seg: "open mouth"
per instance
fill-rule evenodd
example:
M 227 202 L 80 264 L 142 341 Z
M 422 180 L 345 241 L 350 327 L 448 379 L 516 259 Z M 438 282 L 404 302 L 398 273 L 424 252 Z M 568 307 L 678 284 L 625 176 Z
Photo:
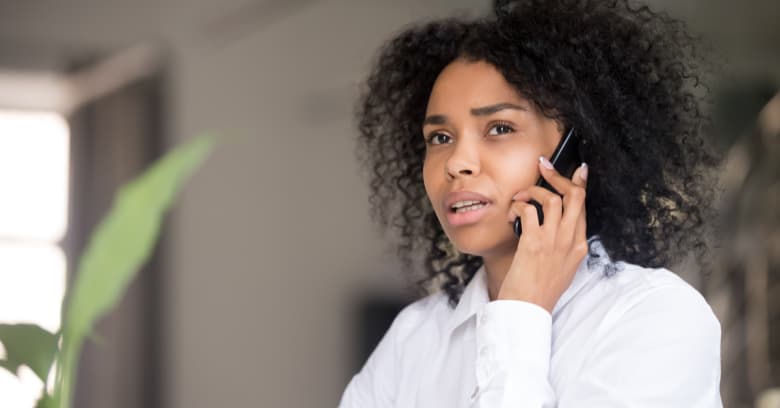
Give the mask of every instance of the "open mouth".
M 450 212 L 455 213 L 461 213 L 478 210 L 487 206 L 487 203 L 482 201 L 468 200 L 460 201 L 453 204 L 450 208 Z

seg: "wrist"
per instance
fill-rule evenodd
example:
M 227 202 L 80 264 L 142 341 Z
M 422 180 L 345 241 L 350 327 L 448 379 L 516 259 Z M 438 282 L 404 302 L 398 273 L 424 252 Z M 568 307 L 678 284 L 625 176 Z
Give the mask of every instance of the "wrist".
M 534 304 L 546 310 L 551 313 L 554 306 L 544 299 L 529 293 L 512 293 L 508 291 L 500 290 L 495 300 L 510 300 L 521 301 Z

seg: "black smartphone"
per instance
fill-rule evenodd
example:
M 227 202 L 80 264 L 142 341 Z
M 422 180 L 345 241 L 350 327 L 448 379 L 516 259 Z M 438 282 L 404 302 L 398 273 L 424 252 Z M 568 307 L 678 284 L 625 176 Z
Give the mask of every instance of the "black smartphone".
M 550 161 L 558 172 L 570 180 L 574 173 L 581 162 L 581 154 L 579 150 L 579 139 L 573 127 L 565 133 L 552 155 Z M 528 201 L 536 208 L 539 221 L 539 226 L 543 224 L 544 217 L 541 204 L 534 200 Z M 536 184 L 560 195 L 544 178 L 540 176 Z M 522 232 L 520 217 L 516 217 L 514 224 L 514 233 L 519 238 Z

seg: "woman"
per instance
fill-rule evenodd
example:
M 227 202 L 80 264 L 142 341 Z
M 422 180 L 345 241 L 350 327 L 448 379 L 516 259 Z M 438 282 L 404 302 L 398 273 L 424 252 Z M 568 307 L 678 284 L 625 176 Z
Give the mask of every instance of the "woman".
M 379 222 L 400 228 L 399 252 L 409 266 L 418 248 L 425 250 L 426 278 L 419 283 L 429 289 L 441 289 L 405 307 L 343 394 L 340 407 L 720 407 L 720 324 L 702 295 L 665 267 L 692 251 L 706 265 L 705 221 L 713 218 L 714 186 L 710 178 L 719 161 L 700 132 L 706 121 L 696 97 L 700 85 L 695 50 L 682 23 L 643 7 L 635 8 L 624 2 L 545 0 L 495 3 L 493 17 L 475 20 L 444 19 L 409 28 L 384 46 L 366 85 L 358 113 L 362 159 L 372 171 L 372 204 Z M 573 127 L 579 136 L 578 153 L 585 162 L 568 178 L 558 173 L 548 161 L 564 134 Z M 558 193 L 535 185 L 541 175 Z M 541 223 L 531 200 L 541 204 L 544 218 Z M 512 226 L 519 217 L 522 232 L 518 239 Z

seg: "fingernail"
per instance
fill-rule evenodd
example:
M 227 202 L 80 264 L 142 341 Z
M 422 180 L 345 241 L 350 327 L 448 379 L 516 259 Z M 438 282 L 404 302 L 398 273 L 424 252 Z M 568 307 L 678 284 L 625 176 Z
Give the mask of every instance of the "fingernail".
M 552 169 L 554 168 L 551 162 L 543 156 L 540 156 L 539 159 L 541 163 L 544 167 L 548 169 Z
M 580 173 L 580 177 L 585 181 L 587 181 L 588 173 L 588 166 L 584 161 L 580 166 L 582 169 Z
M 526 197 L 526 192 L 522 191 L 524 192 L 519 192 L 512 197 L 512 201 L 517 201 Z

